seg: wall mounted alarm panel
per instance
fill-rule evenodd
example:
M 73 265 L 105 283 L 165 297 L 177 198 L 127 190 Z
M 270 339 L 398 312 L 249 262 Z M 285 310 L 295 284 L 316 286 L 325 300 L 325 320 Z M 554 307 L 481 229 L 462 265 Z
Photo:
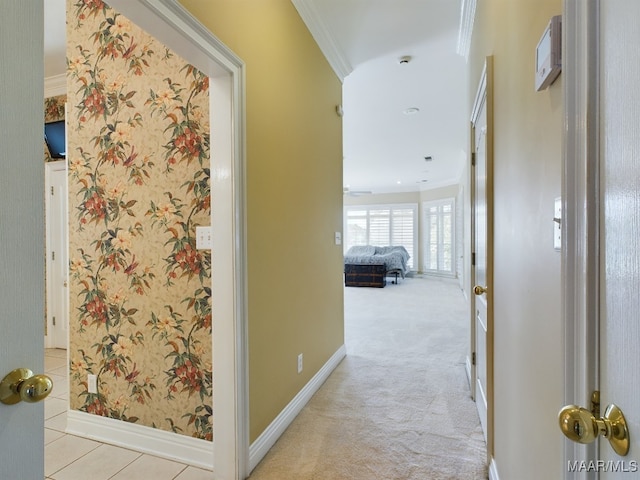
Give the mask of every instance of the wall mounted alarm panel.
M 562 17 L 560 15 L 552 17 L 546 28 L 536 48 L 536 65 L 535 82 L 536 90 L 540 91 L 545 89 L 553 83 L 560 73 L 562 60 L 561 55 L 562 44 L 561 39 L 561 33 Z

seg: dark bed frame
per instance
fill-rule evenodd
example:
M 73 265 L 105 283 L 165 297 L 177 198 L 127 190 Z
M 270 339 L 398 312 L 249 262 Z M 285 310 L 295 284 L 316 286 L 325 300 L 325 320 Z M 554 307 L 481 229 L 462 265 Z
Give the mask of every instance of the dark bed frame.
M 398 284 L 398 275 L 401 273 L 399 269 L 387 270 L 384 264 L 345 264 L 345 286 L 366 287 L 372 287 L 383 288 L 386 284 L 386 276 L 394 276 L 393 284 Z

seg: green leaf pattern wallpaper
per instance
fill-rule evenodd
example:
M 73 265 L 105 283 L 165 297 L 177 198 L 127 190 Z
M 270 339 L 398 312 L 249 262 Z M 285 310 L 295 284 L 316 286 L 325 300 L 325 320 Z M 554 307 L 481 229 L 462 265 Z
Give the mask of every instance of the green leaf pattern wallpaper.
M 210 224 L 209 79 L 100 0 L 67 0 L 67 56 L 68 69 L 67 120 L 69 184 L 70 372 L 70 400 L 72 409 L 208 440 L 212 439 L 212 365 L 211 252 L 195 248 L 195 226 Z M 97 376 L 97 393 L 88 392 L 88 373 Z

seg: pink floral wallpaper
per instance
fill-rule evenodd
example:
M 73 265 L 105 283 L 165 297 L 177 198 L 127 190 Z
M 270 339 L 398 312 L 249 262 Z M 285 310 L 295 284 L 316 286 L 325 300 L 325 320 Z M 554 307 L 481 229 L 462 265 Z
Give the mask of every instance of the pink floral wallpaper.
M 209 253 L 195 248 L 195 226 L 210 224 L 209 109 L 208 78 L 100 0 L 67 0 L 68 132 L 70 251 L 70 398 L 72 409 L 205 439 L 212 440 L 211 261 Z M 97 375 L 97 393 L 88 392 L 88 374 Z

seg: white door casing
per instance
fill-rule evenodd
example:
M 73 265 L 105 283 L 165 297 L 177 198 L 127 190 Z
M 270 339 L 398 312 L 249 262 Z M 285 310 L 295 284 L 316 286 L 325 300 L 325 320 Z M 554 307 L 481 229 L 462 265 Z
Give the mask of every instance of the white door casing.
M 66 160 L 50 162 L 45 164 L 45 192 L 46 246 L 46 308 L 47 314 L 46 347 L 66 349 L 68 345 L 68 225 L 67 198 L 67 175 Z
M 37 373 L 44 373 L 44 219 L 43 196 L 44 181 L 43 154 L 43 98 L 44 94 L 43 71 L 43 2 L 11 2 L 0 2 L 0 19 L 2 68 L 0 72 L 0 198 L 0 329 L 0 379 L 16 368 L 27 368 Z M 44 469 L 44 403 L 27 404 L 21 401 L 13 405 L 0 404 L 0 479 L 42 479 Z
M 487 443 L 488 461 L 492 454 L 493 408 L 493 324 L 492 305 L 493 211 L 492 154 L 492 57 L 487 57 L 472 111 L 471 122 L 471 130 L 472 172 L 471 176 L 472 222 L 471 235 L 472 241 L 471 292 L 471 349 L 472 353 L 471 382 L 472 395 L 476 403 L 480 420 Z
M 597 78 L 598 59 L 597 52 L 597 3 L 579 0 L 565 0 L 563 14 L 563 65 L 565 108 L 565 129 L 562 192 L 562 268 L 564 340 L 564 380 L 565 386 L 564 405 L 574 404 L 586 407 L 590 404 L 591 393 L 598 388 L 597 348 L 598 342 L 597 324 L 599 299 L 598 290 L 599 277 L 598 242 L 599 209 L 598 204 L 598 129 L 597 114 L 598 102 L 597 87 L 592 80 Z M 583 445 L 564 439 L 564 471 L 566 479 L 587 479 L 593 474 L 586 472 L 569 472 L 568 462 L 581 462 L 596 459 L 595 444 Z

